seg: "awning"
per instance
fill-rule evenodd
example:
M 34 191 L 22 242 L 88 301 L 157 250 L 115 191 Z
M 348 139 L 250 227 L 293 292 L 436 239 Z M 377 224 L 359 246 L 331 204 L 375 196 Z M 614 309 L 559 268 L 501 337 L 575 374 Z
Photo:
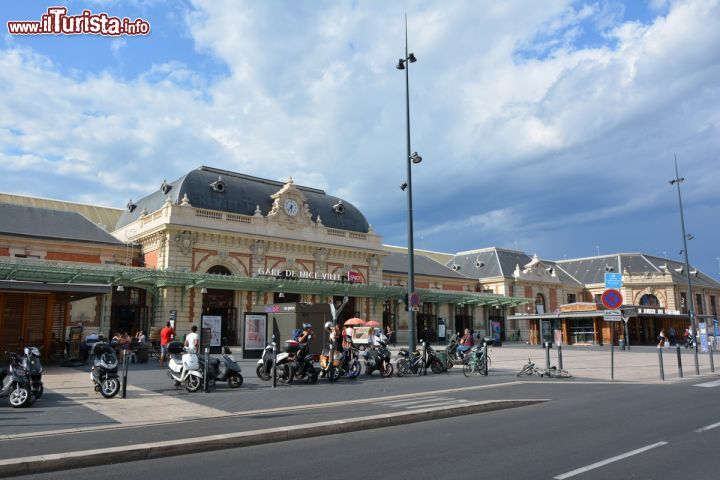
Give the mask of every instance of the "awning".
M 107 289 L 104 293 L 109 293 L 112 286 L 120 285 L 150 289 L 176 287 L 188 289 L 197 288 L 212 288 L 263 293 L 278 292 L 332 296 L 347 296 L 372 298 L 381 301 L 402 299 L 407 292 L 406 287 L 361 283 L 347 283 L 318 280 L 290 279 L 267 276 L 252 277 L 130 267 L 117 265 L 81 265 L 33 260 L 0 260 L 0 281 L 6 282 L 45 285 L 53 284 L 70 286 L 79 284 L 101 286 Z M 532 299 L 476 292 L 447 291 L 417 288 L 417 292 L 423 303 L 441 303 L 511 307 L 531 303 Z
M 65 283 L 61 284 L 55 283 L 6 280 L 5 280 L 0 280 L 0 291 L 26 292 L 35 293 L 59 293 L 66 294 L 73 300 L 90 297 L 97 295 L 106 294 L 111 292 L 111 286 L 107 285 L 93 284 L 69 284 Z

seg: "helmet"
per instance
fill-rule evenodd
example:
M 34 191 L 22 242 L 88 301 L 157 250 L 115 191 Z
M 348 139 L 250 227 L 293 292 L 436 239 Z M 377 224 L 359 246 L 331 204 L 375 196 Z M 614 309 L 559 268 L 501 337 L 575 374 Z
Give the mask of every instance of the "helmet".
M 333 327 L 333 323 L 329 321 L 325 323 L 324 326 L 327 329 L 329 329 Z
M 302 325 L 303 329 L 308 329 L 312 327 L 312 325 L 308 323 L 303 323 Z

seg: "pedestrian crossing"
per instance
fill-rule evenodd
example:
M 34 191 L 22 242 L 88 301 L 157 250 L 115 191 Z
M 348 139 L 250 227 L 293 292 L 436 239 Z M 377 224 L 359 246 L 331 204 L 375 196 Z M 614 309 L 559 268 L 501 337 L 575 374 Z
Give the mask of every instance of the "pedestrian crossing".
M 378 405 L 388 407 L 409 410 L 456 405 L 460 405 L 468 402 L 467 400 L 452 398 L 453 397 L 437 396 L 425 396 L 423 397 L 407 398 L 396 400 L 377 402 L 373 402 L 374 405 Z

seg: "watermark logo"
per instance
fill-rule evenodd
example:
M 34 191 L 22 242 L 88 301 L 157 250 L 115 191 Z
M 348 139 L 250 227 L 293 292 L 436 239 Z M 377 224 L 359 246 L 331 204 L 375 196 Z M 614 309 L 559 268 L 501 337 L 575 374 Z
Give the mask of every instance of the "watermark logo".
M 70 35 L 87 34 L 107 36 L 138 35 L 148 35 L 150 31 L 150 23 L 140 18 L 133 20 L 111 16 L 106 13 L 93 13 L 89 10 L 84 10 L 80 15 L 67 15 L 67 7 L 49 7 L 46 14 L 42 15 L 40 21 L 7 21 L 8 32 L 12 35 Z

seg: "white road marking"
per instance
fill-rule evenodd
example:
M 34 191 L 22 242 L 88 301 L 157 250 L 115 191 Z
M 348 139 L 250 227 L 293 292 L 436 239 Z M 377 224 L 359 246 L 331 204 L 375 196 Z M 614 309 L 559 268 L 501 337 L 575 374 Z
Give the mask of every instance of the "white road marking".
M 586 472 L 609 464 L 647 451 L 668 444 L 668 442 L 663 441 L 650 445 L 613 457 L 595 463 L 554 477 L 554 479 L 561 480 Z
M 428 397 L 423 397 L 417 398 L 413 400 L 408 401 L 407 399 L 396 400 L 383 402 L 373 402 L 380 405 L 389 406 L 404 406 L 413 404 L 418 403 L 428 402 L 440 400 L 445 400 L 450 399 L 447 397 L 432 396 Z
M 451 400 L 440 402 L 406 407 L 406 409 L 414 409 L 431 408 L 443 406 L 453 406 L 451 405 L 459 406 L 470 402 L 468 400 L 460 399 L 461 400 L 449 399 Z
M 720 427 L 720 422 L 713 424 L 703 427 L 694 431 L 697 433 L 698 433 L 713 429 L 719 427 Z
M 699 387 L 705 387 L 707 388 L 716 387 L 720 386 L 720 380 L 714 380 L 716 381 L 707 382 L 699 384 L 695 384 L 694 386 Z

